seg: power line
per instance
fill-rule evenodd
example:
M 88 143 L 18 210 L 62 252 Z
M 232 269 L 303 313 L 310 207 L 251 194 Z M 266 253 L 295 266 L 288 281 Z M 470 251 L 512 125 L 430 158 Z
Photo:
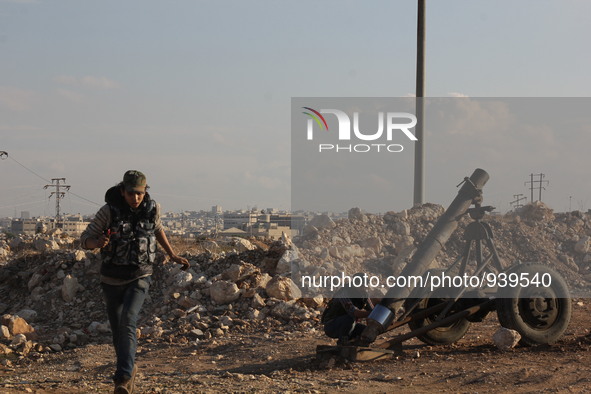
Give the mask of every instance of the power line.
M 8 156 L 8 158 L 12 160 L 22 167 L 23 168 L 46 182 L 51 182 L 51 181 L 43 177 L 32 170 L 28 168 L 19 162 L 11 156 Z M 6 153 L 5 151 L 4 153 Z
M 31 169 L 27 167 L 15 159 L 5 151 L 0 151 L 0 159 L 4 160 L 4 159 L 8 158 L 12 160 L 18 164 L 20 166 L 26 170 L 44 181 L 48 183 L 52 183 L 53 182 L 44 177 L 40 175 Z M 97 203 L 79 195 L 67 189 L 68 192 L 78 198 L 95 205 L 97 206 L 101 206 L 101 204 Z
M 68 191 L 69 193 L 70 194 L 83 200 L 93 204 L 97 206 L 101 206 L 101 204 L 95 202 L 85 198 L 77 194 L 72 192 L 73 191 Z
M 87 206 L 99 206 L 101 205 L 76 195 L 70 191 L 69 191 L 67 197 L 68 195 L 68 201 L 70 205 L 70 209 L 73 213 L 72 206 L 72 204 L 77 204 L 81 204 Z M 89 202 L 89 203 L 82 202 L 76 201 L 73 203 L 72 203 L 71 198 L 73 194 L 76 197 L 80 198 Z
M 79 205 L 90 206 L 94 206 L 92 207 L 99 205 L 95 203 L 89 203 L 82 201 L 75 201 L 74 204 Z M 71 194 L 70 192 L 69 195 Z

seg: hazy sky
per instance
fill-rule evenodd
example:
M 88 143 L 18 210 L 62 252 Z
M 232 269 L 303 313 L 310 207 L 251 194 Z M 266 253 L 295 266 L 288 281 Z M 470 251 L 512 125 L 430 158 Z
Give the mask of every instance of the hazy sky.
M 44 179 L 65 177 L 73 193 L 102 205 L 105 190 L 119 181 L 125 169 L 140 169 L 147 174 L 153 197 L 168 211 L 208 209 L 216 203 L 230 210 L 249 206 L 290 208 L 290 103 L 292 97 L 400 97 L 415 93 L 416 1 L 138 1 L 0 1 L 0 151 L 7 151 L 10 158 L 0 161 L 0 217 L 28 210 L 33 215 L 54 214 L 54 200 L 49 201 Z M 589 49 L 591 2 L 582 0 L 427 0 L 426 94 L 432 97 L 588 97 L 591 90 L 591 53 Z M 568 209 L 570 195 L 573 208 L 591 208 L 591 189 L 588 177 L 563 184 L 557 178 L 576 165 L 582 175 L 591 162 L 582 147 L 591 145 L 591 134 L 578 134 L 576 156 L 557 161 L 553 141 L 569 139 L 558 130 L 544 130 L 539 135 L 546 143 L 524 154 L 541 158 L 552 156 L 551 168 L 544 168 L 545 160 L 532 160 L 511 183 L 497 182 L 492 203 L 505 210 L 514 193 L 530 195 L 523 183 L 531 172 L 547 173 L 547 201 L 558 211 Z M 436 139 L 425 147 L 437 165 L 427 166 L 426 201 L 446 204 L 453 197 L 455 181 L 473 171 L 472 161 L 465 167 L 447 155 L 445 144 Z M 71 194 L 63 203 L 62 210 L 69 213 L 93 213 L 99 207 Z M 410 184 L 398 186 L 406 192 L 392 196 L 392 211 L 411 207 Z M 445 172 L 446 160 L 454 170 Z M 537 138 L 535 129 L 526 137 Z M 503 160 L 501 150 L 494 155 Z
M 503 98 L 446 97 L 424 99 L 427 153 L 425 158 L 427 194 L 437 196 L 435 201 L 447 207 L 457 193 L 457 185 L 479 167 L 489 172 L 490 179 L 484 189 L 484 203 L 504 212 L 510 208 L 509 203 L 519 194 L 531 201 L 530 184 L 533 172 L 534 189 L 539 189 L 539 174 L 542 170 L 542 200 L 558 210 L 575 209 L 591 201 L 579 200 L 576 196 L 590 196 L 589 167 L 589 146 L 591 131 L 591 98 L 555 97 Z M 387 113 L 409 114 L 391 119 L 393 123 L 407 124 L 415 109 L 414 98 L 308 98 L 294 98 L 292 105 L 292 209 L 344 212 L 355 205 L 370 212 L 382 212 L 407 206 L 413 199 L 413 187 L 414 142 L 399 129 L 387 131 Z M 304 108 L 318 109 L 327 123 L 325 128 L 318 127 Z M 349 119 L 349 126 L 338 121 L 332 109 L 343 112 Z M 534 190 L 534 201 L 539 198 L 539 190 Z M 307 136 L 310 125 L 313 136 Z M 350 135 L 340 134 L 345 129 Z

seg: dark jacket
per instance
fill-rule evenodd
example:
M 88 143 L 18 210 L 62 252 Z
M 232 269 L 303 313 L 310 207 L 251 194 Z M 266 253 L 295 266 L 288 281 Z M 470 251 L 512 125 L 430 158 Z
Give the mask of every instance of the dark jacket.
M 321 318 L 321 322 L 324 324 L 338 317 L 345 315 L 349 315 L 354 318 L 355 318 L 354 314 L 355 310 L 364 310 L 371 311 L 373 308 L 373 304 L 369 298 L 364 294 L 358 294 L 359 298 L 353 298 L 345 297 L 345 293 L 352 293 L 351 288 L 346 292 L 341 288 L 329 302 Z
M 133 209 L 129 206 L 120 192 L 119 186 L 114 186 L 105 193 L 105 200 L 109 207 L 111 219 L 108 231 L 110 238 L 109 244 L 101 250 L 102 263 L 101 268 L 101 274 L 108 277 L 120 279 L 133 279 L 152 274 L 152 264 L 155 259 L 157 243 L 155 235 L 156 205 L 147 192 L 139 208 Z

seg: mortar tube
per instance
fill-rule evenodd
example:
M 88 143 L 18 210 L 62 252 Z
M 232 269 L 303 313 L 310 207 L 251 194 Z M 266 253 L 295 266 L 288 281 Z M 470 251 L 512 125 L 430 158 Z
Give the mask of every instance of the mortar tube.
M 425 273 L 437 255 L 458 226 L 458 221 L 466 212 L 475 199 L 481 196 L 482 187 L 486 184 L 489 179 L 488 173 L 481 169 L 476 169 L 470 177 L 466 178 L 456 197 L 421 244 L 409 264 L 405 266 L 399 276 L 419 276 Z M 402 308 L 405 299 L 410 295 L 412 287 L 401 288 L 393 287 L 388 290 L 383 300 L 374 309 L 367 318 L 367 326 L 362 334 L 362 340 L 367 343 L 373 342 L 379 334 L 383 333 L 396 317 L 396 313 Z

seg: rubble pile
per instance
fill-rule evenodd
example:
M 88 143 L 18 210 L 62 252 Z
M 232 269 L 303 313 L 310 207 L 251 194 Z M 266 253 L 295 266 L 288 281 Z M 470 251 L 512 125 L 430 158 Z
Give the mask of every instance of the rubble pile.
M 139 325 L 138 334 L 148 340 L 161 340 L 180 343 L 193 342 L 223 336 L 232 331 L 257 330 L 283 326 L 297 330 L 313 326 L 320 314 L 319 309 L 324 300 L 303 300 L 300 291 L 290 278 L 277 274 L 277 266 L 284 256 L 293 253 L 289 240 L 271 242 L 231 238 L 216 240 L 205 240 L 192 252 L 182 253 L 190 262 L 191 268 L 183 272 L 178 265 L 167 262 L 162 254 L 158 254 L 150 291 L 145 303 Z M 48 351 L 59 351 L 91 343 L 110 341 L 110 329 L 100 289 L 100 255 L 95 251 L 87 251 L 70 247 L 76 240 L 62 238 L 62 242 L 55 251 L 48 241 L 44 252 L 37 249 L 38 240 L 49 241 L 50 237 L 37 236 L 33 240 L 26 237 L 3 240 L 19 245 L 15 248 L 7 247 L 9 258 L 0 264 L 0 344 L 0 353 L 15 352 L 21 356 Z M 25 332 L 12 329 L 14 319 L 29 327 Z
M 571 292 L 575 293 L 577 288 L 588 289 L 591 281 L 591 251 L 589 247 L 591 238 L 591 212 L 584 213 L 577 211 L 566 213 L 556 213 L 540 201 L 526 205 L 521 209 L 503 216 L 493 216 L 486 218 L 486 222 L 490 224 L 494 234 L 494 241 L 501 258 L 506 266 L 519 262 L 540 262 L 553 267 L 563 276 L 571 288 Z M 447 246 L 447 254 L 453 257 L 460 254 L 462 245 L 461 232 L 455 232 Z M 464 218 L 462 227 L 469 221 Z
M 315 275 L 379 271 L 391 275 L 398 274 L 444 211 L 443 207 L 431 203 L 407 210 L 377 215 L 364 213 L 358 208 L 350 209 L 348 218 L 334 221 L 326 215 L 316 216 L 304 230 L 303 235 L 292 241 L 285 238 L 275 242 L 252 239 L 230 238 L 201 240 L 182 254 L 190 261 L 190 269 L 182 272 L 179 265 L 167 263 L 163 254 L 158 255 L 150 291 L 139 322 L 139 335 L 148 341 L 163 341 L 179 343 L 193 343 L 226 335 L 230 332 L 267 330 L 278 326 L 292 331 L 308 330 L 318 322 L 325 301 L 322 297 L 302 298 L 302 292 L 291 279 L 292 270 Z M 97 251 L 80 250 L 77 239 L 58 233 L 32 236 L 0 236 L 0 363 L 10 362 L 8 357 L 42 357 L 43 352 L 58 351 L 92 343 L 110 343 L 110 330 L 100 288 L 100 257 Z M 518 261 L 539 261 L 553 266 L 562 274 L 570 285 L 587 286 L 591 280 L 591 214 L 578 212 L 555 213 L 540 202 L 506 215 L 488 215 L 485 220 L 493 230 L 498 251 L 506 267 Z M 466 215 L 459 221 L 459 226 L 434 262 L 434 266 L 446 267 L 458 258 L 463 249 L 463 229 L 472 220 Z
M 295 240 L 301 254 L 301 260 L 295 262 L 294 270 L 298 270 L 302 274 L 315 276 L 320 275 L 332 275 L 342 272 L 351 275 L 357 272 L 365 272 L 380 275 L 397 275 L 414 254 L 417 245 L 433 227 L 437 219 L 444 211 L 443 207 L 433 204 L 425 204 L 421 206 L 399 212 L 388 212 L 383 215 L 364 214 L 359 208 L 353 208 L 347 213 L 349 218 L 333 221 L 326 215 L 316 216 L 303 231 L 303 236 Z
M 329 275 L 344 272 L 351 276 L 357 272 L 365 272 L 383 276 L 399 274 L 444 211 L 444 207 L 434 204 L 426 204 L 400 212 L 388 212 L 382 216 L 362 213 L 358 207 L 349 211 L 348 218 L 334 221 L 326 215 L 319 215 L 304 229 L 303 236 L 295 240 L 302 258 L 292 266 L 303 274 L 316 275 Z M 591 281 L 591 214 L 575 211 L 568 213 L 556 213 L 541 202 L 525 205 L 521 210 L 504 215 L 489 215 L 484 219 L 492 228 L 496 247 L 506 267 L 516 263 L 533 261 L 545 263 L 555 268 L 571 286 L 585 288 Z M 432 264 L 433 268 L 450 266 L 464 250 L 463 230 L 472 220 L 468 214 L 460 219 L 458 227 Z

